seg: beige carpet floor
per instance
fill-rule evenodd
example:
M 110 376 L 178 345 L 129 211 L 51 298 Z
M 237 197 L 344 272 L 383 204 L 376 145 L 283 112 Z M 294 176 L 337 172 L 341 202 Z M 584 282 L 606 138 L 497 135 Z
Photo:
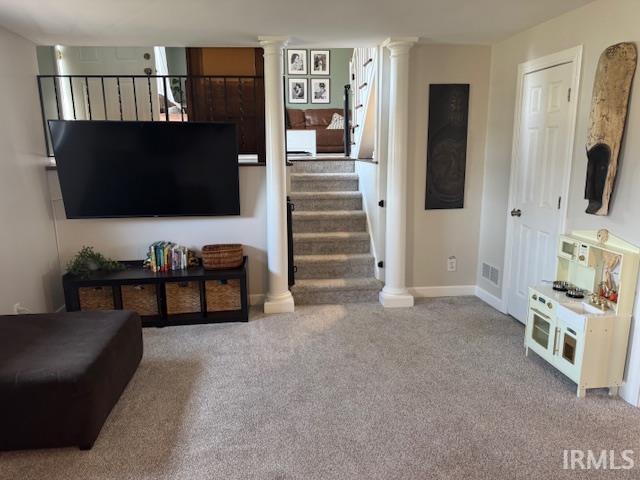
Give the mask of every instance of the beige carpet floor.
M 534 355 L 526 359 L 523 350 L 523 326 L 472 297 L 422 300 L 413 309 L 385 310 L 378 305 L 301 306 L 295 314 L 268 316 L 254 311 L 250 323 L 151 329 L 144 331 L 145 355 L 139 370 L 110 416 L 92 451 L 64 449 L 0 453 L 1 480 L 205 479 L 477 479 L 640 478 L 640 470 L 573 472 L 563 470 L 563 449 L 615 450 L 634 449 L 636 463 L 640 464 L 640 411 L 598 390 L 582 400 L 575 399 L 574 385 Z

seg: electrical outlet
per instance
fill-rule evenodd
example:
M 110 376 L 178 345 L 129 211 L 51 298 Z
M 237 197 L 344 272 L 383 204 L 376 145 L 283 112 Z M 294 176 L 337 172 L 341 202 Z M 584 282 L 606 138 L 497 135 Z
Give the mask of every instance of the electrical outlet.
M 447 271 L 450 272 L 455 272 L 457 269 L 457 258 L 454 256 L 449 256 L 447 260 Z

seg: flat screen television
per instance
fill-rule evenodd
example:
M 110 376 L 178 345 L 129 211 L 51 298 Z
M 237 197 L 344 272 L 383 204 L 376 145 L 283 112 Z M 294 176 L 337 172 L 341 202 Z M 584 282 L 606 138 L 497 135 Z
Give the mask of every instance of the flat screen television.
M 49 126 L 65 210 L 68 218 L 148 217 L 165 216 L 216 216 L 240 214 L 238 157 L 235 125 L 230 123 L 139 121 L 79 121 L 49 120 Z

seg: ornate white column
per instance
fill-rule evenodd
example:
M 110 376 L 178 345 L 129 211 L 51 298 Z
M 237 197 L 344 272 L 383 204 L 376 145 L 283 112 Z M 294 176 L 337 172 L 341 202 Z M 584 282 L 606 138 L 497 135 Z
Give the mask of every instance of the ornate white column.
M 269 280 L 268 291 L 264 306 L 264 313 L 281 313 L 294 311 L 294 300 L 288 288 L 288 265 L 286 203 L 286 166 L 283 77 L 283 51 L 288 39 L 281 37 L 260 37 L 259 41 L 264 50 L 265 123 L 266 145 L 267 228 L 267 245 Z
M 418 38 L 387 39 L 384 45 L 390 50 L 389 136 L 388 143 L 386 213 L 385 254 L 384 262 L 385 272 L 385 285 L 379 296 L 381 304 L 385 307 L 412 307 L 415 301 L 406 288 L 406 223 L 407 161 L 409 88 L 409 51 Z

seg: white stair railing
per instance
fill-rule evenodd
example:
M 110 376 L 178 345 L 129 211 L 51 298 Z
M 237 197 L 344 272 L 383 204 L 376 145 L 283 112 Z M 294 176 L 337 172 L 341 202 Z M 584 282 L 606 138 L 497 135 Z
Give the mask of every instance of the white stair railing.
M 355 48 L 350 64 L 352 104 L 351 109 L 351 119 L 352 136 L 351 157 L 373 159 L 375 154 L 376 122 L 376 94 L 377 48 Z

